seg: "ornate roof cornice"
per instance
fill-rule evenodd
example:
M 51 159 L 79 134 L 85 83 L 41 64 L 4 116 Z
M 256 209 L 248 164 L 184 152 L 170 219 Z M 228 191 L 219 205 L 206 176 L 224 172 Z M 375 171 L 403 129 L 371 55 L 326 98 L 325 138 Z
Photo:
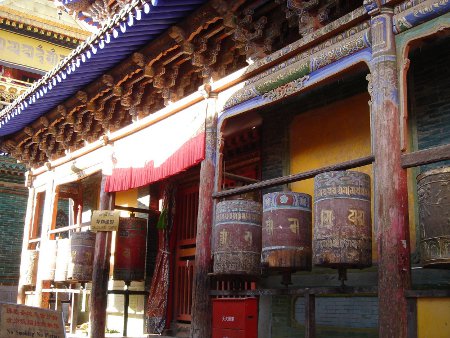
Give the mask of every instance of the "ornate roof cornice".
M 90 36 L 91 32 L 80 29 L 49 20 L 26 13 L 9 8 L 5 6 L 0 5 L 0 18 L 8 20 L 13 24 L 14 23 L 18 26 L 21 24 L 30 27 L 32 29 L 36 28 L 43 31 L 47 34 L 47 32 L 56 33 L 63 36 L 77 39 L 78 40 L 84 40 Z

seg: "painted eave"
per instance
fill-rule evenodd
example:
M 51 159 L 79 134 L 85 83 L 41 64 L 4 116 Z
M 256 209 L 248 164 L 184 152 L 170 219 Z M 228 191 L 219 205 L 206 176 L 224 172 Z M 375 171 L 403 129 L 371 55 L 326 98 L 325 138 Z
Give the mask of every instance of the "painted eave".
M 52 70 L 47 73 L 0 113 L 0 138 L 16 133 L 38 118 L 65 101 L 77 92 L 125 59 L 130 55 L 156 38 L 170 27 L 181 20 L 207 0 L 155 0 L 149 1 L 133 0 L 130 5 L 124 8 L 111 19 L 97 34 L 93 35 L 75 49 Z

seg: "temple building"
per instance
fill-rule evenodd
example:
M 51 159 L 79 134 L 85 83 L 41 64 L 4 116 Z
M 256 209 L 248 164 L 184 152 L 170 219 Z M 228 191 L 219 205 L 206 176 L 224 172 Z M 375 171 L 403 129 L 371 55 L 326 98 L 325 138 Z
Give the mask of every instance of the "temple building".
M 99 29 L 0 112 L 0 150 L 26 165 L 27 210 L 23 224 L 22 255 L 17 303 L 62 310 L 69 334 L 101 338 L 108 334 L 138 337 L 150 334 L 178 337 L 275 337 L 450 337 L 450 233 L 448 224 L 450 197 L 450 67 L 450 3 L 446 0 L 286 0 L 266 1 L 182 0 L 84 1 L 60 1 L 59 9 Z
M 74 19 L 66 13 L 58 12 L 56 7 L 52 2 L 45 0 L 33 1 L 29 0 L 17 1 L 8 0 L 0 2 L 0 110 L 5 108 L 27 90 L 46 72 L 54 67 L 72 51 L 79 43 L 87 38 L 91 33 L 80 25 L 78 21 Z M 23 225 L 27 204 L 28 189 L 25 185 L 25 166 L 0 151 L 0 227 L 2 235 L 0 239 L 0 255 L 1 259 L 0 274 L 0 301 L 16 301 L 23 232 Z

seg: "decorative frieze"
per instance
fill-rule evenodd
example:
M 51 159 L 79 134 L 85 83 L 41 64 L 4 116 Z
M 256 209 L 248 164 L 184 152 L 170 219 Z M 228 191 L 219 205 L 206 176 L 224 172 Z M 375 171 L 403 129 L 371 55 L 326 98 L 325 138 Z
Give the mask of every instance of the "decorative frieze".
M 238 104 L 264 94 L 278 87 L 283 86 L 325 66 L 357 52 L 365 48 L 369 47 L 368 30 L 365 29 L 351 35 L 347 38 L 323 50 L 310 55 L 306 53 L 296 56 L 247 81 L 246 86 L 242 89 L 237 91 L 226 103 L 224 107 L 226 109 L 230 108 Z
M 413 27 L 437 17 L 446 13 L 450 11 L 450 0 L 428 0 L 423 2 L 416 1 L 412 2 L 408 2 L 402 6 L 398 7 L 399 13 L 393 17 L 393 30 L 396 35 L 407 30 Z M 417 5 L 410 7 L 408 3 L 418 3 Z M 406 9 L 400 12 L 404 7 Z

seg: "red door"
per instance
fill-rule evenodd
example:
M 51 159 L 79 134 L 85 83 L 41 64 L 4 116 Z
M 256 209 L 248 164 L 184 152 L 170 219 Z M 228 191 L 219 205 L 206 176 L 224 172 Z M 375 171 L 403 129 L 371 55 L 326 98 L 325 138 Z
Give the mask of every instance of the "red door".
M 174 291 L 174 310 L 175 320 L 179 322 L 189 323 L 191 319 L 192 293 L 193 269 L 194 269 L 197 221 L 199 189 L 198 183 L 191 186 L 179 189 L 177 196 L 175 220 L 176 238 L 175 286 Z

